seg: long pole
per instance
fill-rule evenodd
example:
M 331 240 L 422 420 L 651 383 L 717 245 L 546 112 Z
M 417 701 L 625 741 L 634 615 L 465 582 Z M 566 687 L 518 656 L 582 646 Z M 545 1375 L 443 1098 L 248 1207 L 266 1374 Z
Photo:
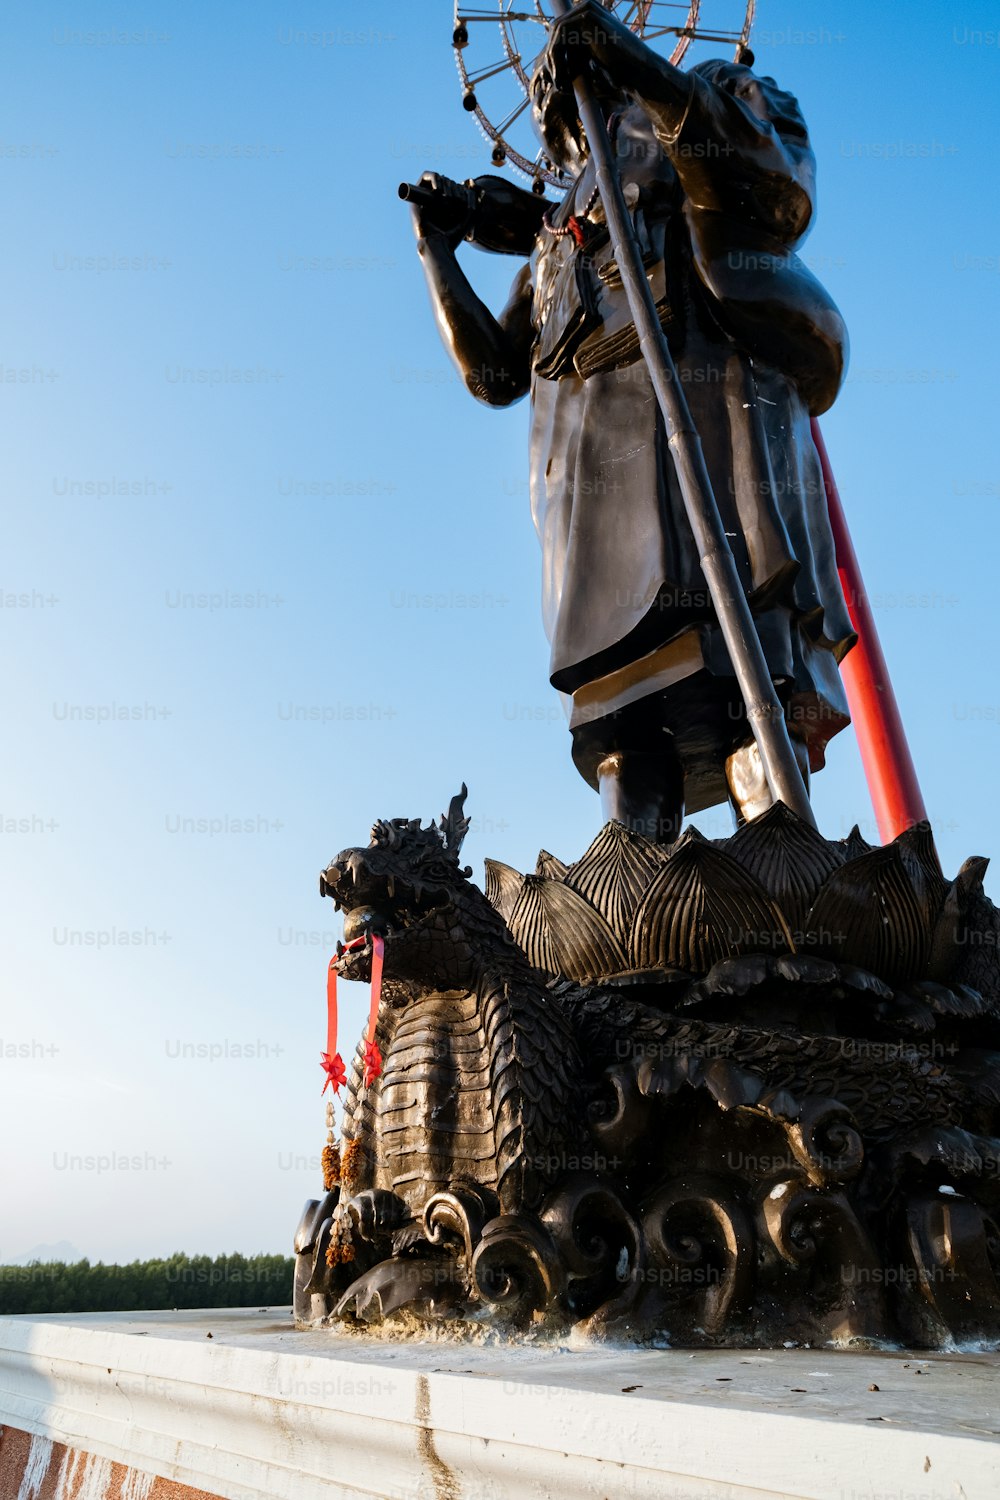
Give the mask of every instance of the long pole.
M 713 492 L 701 444 L 657 313 L 632 221 L 626 205 L 605 120 L 584 72 L 573 83 L 579 116 L 587 138 L 613 248 L 644 357 L 663 417 L 685 510 L 699 553 L 701 565 L 740 689 L 771 794 L 813 826 L 816 822 L 787 728 Z M 571 10 L 570 0 L 552 0 L 557 17 Z
M 820 428 L 813 418 L 812 435 L 820 458 L 841 583 L 858 643 L 846 657 L 841 670 L 880 835 L 887 844 L 912 825 L 927 822 L 927 814 L 871 608 Z

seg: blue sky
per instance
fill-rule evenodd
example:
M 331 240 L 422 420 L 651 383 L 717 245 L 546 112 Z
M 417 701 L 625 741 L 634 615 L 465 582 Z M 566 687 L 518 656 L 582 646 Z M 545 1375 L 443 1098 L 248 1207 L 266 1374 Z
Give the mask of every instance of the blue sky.
M 572 769 L 539 617 L 539 561 L 527 503 L 527 405 L 500 414 L 476 406 L 453 376 L 434 331 L 397 182 L 430 167 L 458 178 L 490 170 L 487 152 L 457 96 L 448 4 L 61 6 L 41 2 L 0 20 L 2 122 L 4 533 L 1 621 L 7 688 L 2 811 L 4 995 L 0 1017 L 0 1261 L 58 1241 L 105 1260 L 172 1251 L 287 1250 L 302 1201 L 318 1189 L 325 963 L 339 928 L 315 876 L 339 847 L 364 840 L 375 816 L 437 815 L 464 778 L 470 787 L 468 857 L 480 879 L 484 854 L 530 868 L 540 845 L 574 858 L 599 826 L 597 800 Z M 1000 523 L 995 357 L 1000 275 L 996 140 L 1000 126 L 1000 48 L 989 6 L 907 6 L 906 18 L 849 0 L 835 8 L 761 0 L 756 38 L 759 66 L 801 97 L 819 162 L 820 212 L 803 254 L 838 300 L 852 332 L 852 372 L 824 427 L 945 866 L 1000 850 L 1000 811 L 992 794 L 1000 740 L 995 589 Z M 855 744 L 843 734 L 814 788 L 820 824 L 830 836 L 875 826 Z M 465 250 L 481 293 L 498 306 L 517 265 Z M 349 999 L 344 1033 L 358 1035 L 367 997 Z M 697 820 L 706 833 L 725 831 L 720 812 Z

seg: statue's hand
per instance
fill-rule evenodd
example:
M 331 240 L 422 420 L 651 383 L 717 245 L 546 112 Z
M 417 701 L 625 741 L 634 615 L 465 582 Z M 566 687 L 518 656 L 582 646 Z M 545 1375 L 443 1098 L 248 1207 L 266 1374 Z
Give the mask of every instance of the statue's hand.
M 567 13 L 551 22 L 542 60 L 556 91 L 569 93 L 576 78 L 591 59 L 597 61 L 616 82 L 629 55 L 637 45 L 642 46 L 631 30 L 598 0 L 583 0 Z
M 472 223 L 474 207 L 474 197 L 467 186 L 438 173 L 424 171 L 419 180 L 419 186 L 430 195 L 430 200 L 411 203 L 411 216 L 417 240 L 436 240 L 454 251 L 465 236 Z

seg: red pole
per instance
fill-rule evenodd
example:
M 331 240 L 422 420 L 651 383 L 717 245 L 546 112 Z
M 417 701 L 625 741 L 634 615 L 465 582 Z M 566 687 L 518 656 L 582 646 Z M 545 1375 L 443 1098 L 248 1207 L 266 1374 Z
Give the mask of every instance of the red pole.
M 812 419 L 812 435 L 820 457 L 839 572 L 851 620 L 860 641 L 846 657 L 841 670 L 881 838 L 887 844 L 913 824 L 927 822 L 926 811 L 860 569 L 818 421 Z

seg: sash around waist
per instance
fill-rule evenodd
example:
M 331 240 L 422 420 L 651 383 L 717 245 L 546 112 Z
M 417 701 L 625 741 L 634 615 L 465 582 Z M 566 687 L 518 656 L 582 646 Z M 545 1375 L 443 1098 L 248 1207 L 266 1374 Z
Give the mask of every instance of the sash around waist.
M 584 378 L 634 363 L 641 357 L 640 342 L 606 228 L 592 233 L 586 244 L 565 258 L 565 241 L 544 248 L 536 265 L 536 298 L 533 313 L 537 333 L 532 357 L 535 374 L 550 380 L 574 373 Z M 641 209 L 634 218 L 644 266 L 662 326 L 669 329 L 678 322 L 669 290 L 665 252 L 666 220 L 649 222 Z

